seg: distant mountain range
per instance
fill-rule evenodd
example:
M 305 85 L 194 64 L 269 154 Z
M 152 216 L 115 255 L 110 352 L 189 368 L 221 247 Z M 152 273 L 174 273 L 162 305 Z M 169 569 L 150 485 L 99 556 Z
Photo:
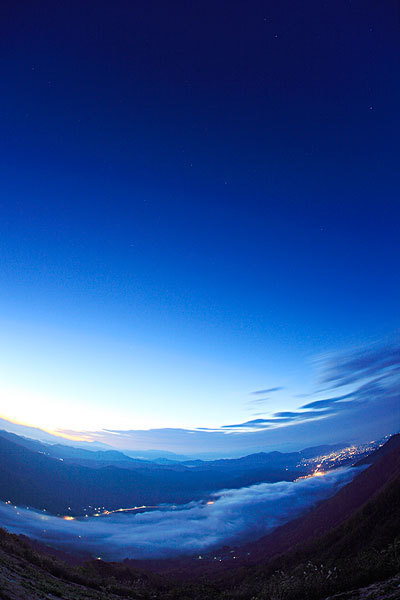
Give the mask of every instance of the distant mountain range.
M 24 506 L 47 510 L 56 514 L 67 514 L 76 515 L 92 514 L 100 507 L 109 510 L 145 505 L 157 505 L 165 503 L 185 503 L 192 500 L 204 498 L 213 493 L 225 488 L 238 488 L 262 482 L 290 481 L 310 473 L 315 467 L 308 460 L 336 449 L 331 446 L 322 446 L 292 453 L 271 452 L 254 454 L 237 459 L 225 459 L 210 461 L 193 461 L 179 462 L 167 461 L 163 464 L 133 458 L 114 450 L 93 451 L 60 444 L 47 444 L 5 431 L 0 431 L 0 499 Z

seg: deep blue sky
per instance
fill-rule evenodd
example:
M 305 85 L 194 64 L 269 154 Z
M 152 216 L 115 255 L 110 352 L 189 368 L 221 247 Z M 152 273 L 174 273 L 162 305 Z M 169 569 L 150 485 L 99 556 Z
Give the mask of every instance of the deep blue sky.
M 216 427 L 255 418 L 248 401 L 251 391 L 283 386 L 260 410 L 262 415 L 298 407 L 295 394 L 310 392 L 316 380 L 311 361 L 323 353 L 366 344 L 389 335 L 399 327 L 400 268 L 399 202 L 400 10 L 395 0 L 240 2 L 91 1 L 39 2 L 3 3 L 0 30 L 2 139 L 0 248 L 1 322 L 2 417 L 49 429 L 132 429 L 172 427 Z

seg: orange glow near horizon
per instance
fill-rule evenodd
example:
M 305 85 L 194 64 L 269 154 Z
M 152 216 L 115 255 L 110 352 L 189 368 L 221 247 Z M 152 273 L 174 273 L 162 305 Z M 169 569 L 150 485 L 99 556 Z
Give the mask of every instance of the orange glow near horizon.
M 85 435 L 78 435 L 64 433 L 58 430 L 47 429 L 42 427 L 37 427 L 36 425 L 32 425 L 25 422 L 16 420 L 4 415 L 5 414 L 0 414 L 0 418 L 5 420 L 13 424 L 40 430 L 51 435 L 62 438 L 67 439 L 74 441 L 93 441 L 93 437 L 89 434 Z
M 74 441 L 87 441 L 89 442 L 94 441 L 92 436 L 89 435 L 91 434 L 83 435 L 82 434 L 76 435 L 72 434 L 68 434 L 61 432 L 58 430 L 43 430 L 46 431 L 46 432 L 61 438 L 68 439 Z

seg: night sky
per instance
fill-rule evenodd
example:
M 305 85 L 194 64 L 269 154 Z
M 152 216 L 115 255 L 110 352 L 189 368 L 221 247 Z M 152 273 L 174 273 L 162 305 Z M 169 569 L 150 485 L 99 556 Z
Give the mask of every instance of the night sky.
M 399 330 L 400 271 L 399 118 L 400 96 L 400 7 L 395 0 L 344 0 L 196 2 L 134 1 L 6 2 L 1 7 L 0 46 L 2 135 L 0 229 L 0 376 L 1 418 L 53 431 L 158 430 L 149 441 L 135 438 L 124 445 L 177 447 L 164 429 L 213 428 L 217 440 L 231 439 L 222 427 L 258 419 L 288 418 L 276 414 L 296 411 L 308 401 L 298 395 L 317 394 L 330 358 L 360 352 L 360 347 L 395 357 Z M 383 434 L 394 407 L 380 403 Z M 349 418 L 349 435 L 358 429 L 363 412 Z M 290 438 L 296 427 L 281 427 Z M 104 442 L 119 434 L 101 435 Z

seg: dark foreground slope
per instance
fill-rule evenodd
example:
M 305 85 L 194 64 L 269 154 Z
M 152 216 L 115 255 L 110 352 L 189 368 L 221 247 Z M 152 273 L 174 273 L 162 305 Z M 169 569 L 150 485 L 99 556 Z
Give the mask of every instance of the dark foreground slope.
M 398 479 L 400 475 L 400 434 L 394 436 L 381 448 L 372 454 L 368 459 L 370 466 L 358 475 L 335 495 L 322 503 L 308 514 L 284 525 L 246 548 L 250 552 L 253 560 L 265 560 L 293 549 L 299 544 L 303 545 L 309 541 L 322 536 L 327 532 L 332 530 L 346 520 L 368 501 L 372 499 L 392 481 Z M 358 466 L 365 466 L 364 460 Z M 398 498 L 400 504 L 400 492 Z M 396 530 L 400 533 L 400 528 Z M 397 521 L 396 526 L 400 525 Z
M 257 565 L 248 565 L 238 570 L 234 577 L 238 590 L 236 598 L 250 598 L 254 588 L 256 598 L 258 585 L 254 586 L 255 581 L 262 582 L 268 593 L 265 598 L 273 597 L 273 590 L 279 586 L 285 593 L 280 597 L 289 600 L 304 598 L 316 600 L 340 592 L 382 581 L 400 572 L 400 450 L 395 450 L 369 469 L 373 479 L 377 473 L 375 467 L 382 468 L 385 460 L 394 465 L 398 474 L 393 477 L 356 510 L 336 527 L 330 528 L 320 536 L 317 529 L 314 536 L 310 536 L 302 541 L 296 537 L 296 545 L 292 546 L 279 556 L 271 550 L 272 534 L 269 540 L 261 540 L 259 547 L 263 544 L 266 551 L 264 555 L 260 552 Z M 321 507 L 305 518 L 307 528 L 312 516 L 319 520 Z M 294 528 L 291 533 L 299 533 L 304 525 L 300 522 L 298 528 Z M 400 588 L 396 588 L 400 596 Z M 369 596 L 371 600 L 376 596 Z
M 400 598 L 400 580 L 395 576 L 400 570 L 400 480 L 399 470 L 400 449 L 394 448 L 360 475 L 363 479 L 363 494 L 368 490 L 370 497 L 357 507 L 338 525 L 299 544 L 282 555 L 272 559 L 260 556 L 259 564 L 243 564 L 240 568 L 218 574 L 191 572 L 191 580 L 179 578 L 178 573 L 160 576 L 134 568 L 130 565 L 92 561 L 80 566 L 71 566 L 35 550 L 19 537 L 0 530 L 0 599 L 5 600 L 52 600 L 62 598 L 74 600 L 130 598 L 149 600 L 214 600 L 321 600 L 339 593 L 337 599 L 348 600 L 366 598 L 379 600 Z M 346 511 L 350 505 L 343 501 Z

